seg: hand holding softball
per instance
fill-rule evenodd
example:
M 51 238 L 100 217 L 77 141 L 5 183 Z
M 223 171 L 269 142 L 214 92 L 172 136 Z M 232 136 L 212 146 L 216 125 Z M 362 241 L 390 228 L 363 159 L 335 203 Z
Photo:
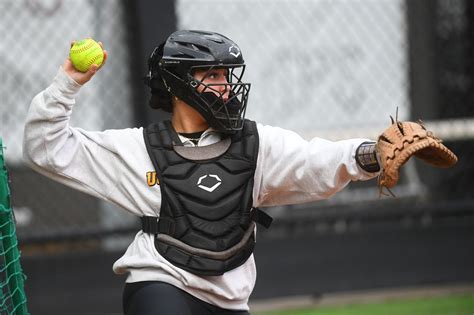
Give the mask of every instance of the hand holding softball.
M 103 44 L 100 42 L 96 42 L 91 38 L 71 43 L 70 53 L 63 65 L 63 68 L 70 77 L 78 83 L 82 85 L 89 81 L 101 67 L 105 64 L 107 57 L 107 51 L 103 49 Z

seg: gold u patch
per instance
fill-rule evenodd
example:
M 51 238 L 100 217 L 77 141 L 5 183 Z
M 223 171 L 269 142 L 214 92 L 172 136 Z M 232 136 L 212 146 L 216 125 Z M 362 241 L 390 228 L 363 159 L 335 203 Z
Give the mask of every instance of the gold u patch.
M 158 177 L 157 179 L 157 175 L 156 171 L 151 171 L 146 173 L 146 178 L 148 186 L 151 187 L 155 185 L 159 185 L 160 183 Z

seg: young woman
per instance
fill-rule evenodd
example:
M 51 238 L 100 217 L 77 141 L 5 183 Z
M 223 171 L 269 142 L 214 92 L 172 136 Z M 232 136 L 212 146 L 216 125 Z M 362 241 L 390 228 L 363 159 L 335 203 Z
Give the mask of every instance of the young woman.
M 143 226 L 125 253 L 114 265 L 115 274 L 127 274 L 123 303 L 125 314 L 248 314 L 248 300 L 255 284 L 256 270 L 253 252 L 257 222 L 267 227 L 272 220 L 256 207 L 312 202 L 328 198 L 342 189 L 351 181 L 371 179 L 379 171 L 373 142 L 366 139 L 355 139 L 333 142 L 317 138 L 307 141 L 291 131 L 263 125 L 244 119 L 251 84 L 242 82 L 245 66 L 241 51 L 237 44 L 221 34 L 199 31 L 177 31 L 156 48 L 150 57 L 147 84 L 151 89 L 150 106 L 172 112 L 171 121 L 159 122 L 143 128 L 91 132 L 70 126 L 69 119 L 75 105 L 74 99 L 80 88 L 97 73 L 97 66 L 84 73 L 76 71 L 68 58 L 60 68 L 52 84 L 33 99 L 28 115 L 24 135 L 24 156 L 29 165 L 39 172 L 64 184 L 116 204 L 141 218 Z M 147 175 L 157 176 L 156 185 L 147 180 Z

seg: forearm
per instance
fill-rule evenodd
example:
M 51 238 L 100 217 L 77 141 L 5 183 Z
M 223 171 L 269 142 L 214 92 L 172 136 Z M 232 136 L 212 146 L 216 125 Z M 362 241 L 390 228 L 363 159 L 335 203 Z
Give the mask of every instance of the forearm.
M 67 76 L 67 75 L 61 68 L 54 79 L 52 84 L 33 98 L 28 112 L 24 130 L 23 147 L 23 154 L 26 161 L 34 164 L 39 167 L 49 169 L 59 169 L 62 165 L 60 152 L 66 150 L 65 146 L 69 146 L 72 144 L 69 138 L 71 132 L 69 129 L 69 120 L 72 112 L 72 108 L 75 103 L 75 97 L 81 86 Z
M 48 177 L 74 188 L 98 197 L 105 198 L 109 189 L 116 183 L 115 172 L 110 171 L 114 164 L 115 155 L 107 149 L 105 145 L 101 145 L 101 133 L 88 133 L 71 127 L 69 123 L 75 101 L 74 98 L 81 86 L 69 77 L 61 68 L 51 85 L 33 98 L 30 106 L 25 125 L 23 143 L 23 154 L 25 162 L 37 171 Z
M 258 192 L 258 204 L 263 206 L 302 203 L 315 201 L 328 198 L 344 188 L 350 181 L 365 180 L 375 177 L 378 173 L 370 173 L 359 166 L 355 159 L 357 148 L 367 139 L 353 139 L 334 142 L 318 138 L 306 141 L 294 133 L 277 128 L 271 128 L 270 133 L 272 137 L 265 136 L 265 126 L 262 130 L 262 142 L 256 179 Z

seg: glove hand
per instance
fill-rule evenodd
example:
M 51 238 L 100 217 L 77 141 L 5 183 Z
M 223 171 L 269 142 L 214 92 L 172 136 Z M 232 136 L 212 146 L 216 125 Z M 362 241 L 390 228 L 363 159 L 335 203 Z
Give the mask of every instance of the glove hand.
M 378 184 L 381 189 L 394 187 L 398 183 L 400 169 L 413 155 L 427 163 L 437 167 L 447 168 L 455 165 L 458 159 L 455 154 L 442 144 L 442 140 L 434 136 L 432 132 L 426 130 L 422 122 L 404 122 L 394 121 L 392 117 L 392 125 L 385 130 L 378 138 L 376 145 L 376 151 L 378 155 L 381 171 L 378 180 Z

